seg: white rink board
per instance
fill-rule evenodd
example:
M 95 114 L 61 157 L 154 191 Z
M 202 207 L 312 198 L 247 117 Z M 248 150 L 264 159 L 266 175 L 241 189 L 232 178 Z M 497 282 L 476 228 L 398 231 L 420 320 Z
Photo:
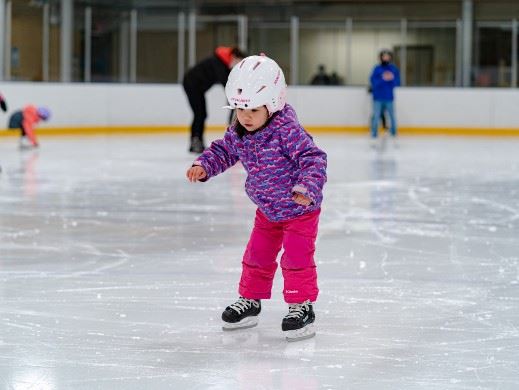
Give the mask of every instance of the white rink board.
M 53 113 L 52 120 L 41 127 L 122 126 L 162 125 L 187 126 L 191 121 L 191 112 L 181 85 L 122 84 L 0 83 L 0 90 L 8 100 L 10 110 L 17 109 L 27 103 L 50 106 Z M 396 108 L 400 127 L 503 128 L 519 128 L 519 91 L 508 89 L 417 88 L 399 88 L 397 92 Z M 289 88 L 288 101 L 294 105 L 302 124 L 312 126 L 366 126 L 371 110 L 371 97 L 363 87 L 318 87 L 298 86 Z M 226 103 L 222 87 L 216 85 L 208 92 L 208 125 L 225 125 L 229 112 L 222 108 Z

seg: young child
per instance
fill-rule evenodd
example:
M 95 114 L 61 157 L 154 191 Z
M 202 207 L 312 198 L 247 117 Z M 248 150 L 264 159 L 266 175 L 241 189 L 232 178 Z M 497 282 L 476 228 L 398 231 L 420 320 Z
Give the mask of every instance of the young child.
M 257 325 L 257 317 L 261 310 L 261 299 L 269 299 L 275 272 L 277 268 L 276 258 L 283 245 L 284 251 L 280 262 L 284 279 L 284 299 L 289 305 L 289 311 L 281 323 L 288 341 L 315 336 L 313 325 L 315 317 L 313 306 L 318 294 L 316 266 L 313 258 L 323 189 L 326 179 L 326 154 L 315 145 L 312 138 L 299 124 L 294 109 L 286 103 L 286 84 L 282 69 L 271 59 L 263 55 L 247 57 L 235 66 L 231 72 L 225 90 L 231 109 L 237 109 L 235 122 L 229 127 L 223 138 L 214 142 L 193 164 L 187 172 L 187 177 L 191 182 L 207 180 L 221 173 L 240 161 L 247 172 L 245 190 L 250 198 L 258 207 L 251 236 L 243 257 L 238 300 L 226 308 L 222 315 L 224 331 Z
M 20 129 L 21 133 L 20 144 L 20 148 L 23 149 L 33 147 L 38 147 L 38 143 L 35 131 L 35 125 L 41 120 L 47 121 L 50 117 L 50 109 L 43 107 L 36 107 L 33 105 L 28 105 L 21 110 L 14 112 L 10 117 L 8 125 L 9 129 Z

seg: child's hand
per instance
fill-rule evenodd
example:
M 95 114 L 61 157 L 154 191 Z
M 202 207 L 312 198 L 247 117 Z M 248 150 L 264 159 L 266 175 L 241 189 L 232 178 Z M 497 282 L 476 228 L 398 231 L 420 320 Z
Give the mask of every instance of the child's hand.
M 186 176 L 190 182 L 195 182 L 203 179 L 206 178 L 207 174 L 203 167 L 198 165 L 192 167 L 187 171 Z
M 293 196 L 293 198 L 294 202 L 301 205 L 306 206 L 310 205 L 313 202 L 309 198 L 301 194 L 297 193 L 296 192 Z

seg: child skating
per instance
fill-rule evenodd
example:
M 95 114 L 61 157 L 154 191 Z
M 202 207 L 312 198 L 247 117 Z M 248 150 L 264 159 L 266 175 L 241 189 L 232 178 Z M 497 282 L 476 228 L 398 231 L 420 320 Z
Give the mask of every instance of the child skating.
M 8 126 L 9 129 L 20 129 L 20 149 L 35 148 L 39 146 L 35 131 L 35 127 L 41 120 L 46 121 L 50 118 L 50 109 L 43 107 L 36 107 L 33 105 L 27 105 L 21 110 L 15 112 L 10 116 Z
M 213 142 L 187 171 L 187 177 L 191 182 L 207 180 L 221 173 L 240 161 L 247 172 L 245 187 L 246 193 L 258 207 L 252 232 L 242 260 L 242 272 L 239 287 L 239 299 L 225 309 L 222 315 L 224 331 L 256 326 L 261 309 L 261 299 L 269 299 L 277 265 L 276 257 L 283 246 L 284 251 L 280 263 L 284 280 L 283 296 L 289 306 L 288 313 L 282 320 L 282 330 L 289 341 L 315 336 L 314 323 L 315 317 L 313 306 L 318 294 L 316 266 L 313 259 L 322 197 L 322 190 L 326 180 L 326 154 L 314 144 L 312 137 L 302 128 L 292 107 L 286 103 L 286 84 L 282 69 L 271 59 L 264 56 L 250 56 L 238 63 L 231 72 L 225 90 L 231 109 L 236 109 L 236 120 L 228 129 L 223 138 Z

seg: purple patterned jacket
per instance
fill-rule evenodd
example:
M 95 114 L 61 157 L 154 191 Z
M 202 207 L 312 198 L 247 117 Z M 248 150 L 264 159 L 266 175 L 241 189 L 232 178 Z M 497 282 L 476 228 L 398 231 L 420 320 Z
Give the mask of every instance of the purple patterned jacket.
M 216 140 L 194 163 L 203 167 L 207 174 L 206 180 L 223 172 L 240 161 L 248 174 L 245 186 L 246 192 L 250 198 L 271 221 L 284 221 L 321 208 L 322 192 L 326 179 L 327 155 L 315 145 L 312 138 L 299 124 L 295 111 L 290 105 L 286 104 L 282 110 L 277 112 L 266 127 L 255 133 L 245 134 L 241 139 L 236 132 L 233 125 L 228 128 L 223 139 Z M 294 193 L 301 193 L 312 200 L 312 204 L 308 206 L 297 205 L 292 198 Z

